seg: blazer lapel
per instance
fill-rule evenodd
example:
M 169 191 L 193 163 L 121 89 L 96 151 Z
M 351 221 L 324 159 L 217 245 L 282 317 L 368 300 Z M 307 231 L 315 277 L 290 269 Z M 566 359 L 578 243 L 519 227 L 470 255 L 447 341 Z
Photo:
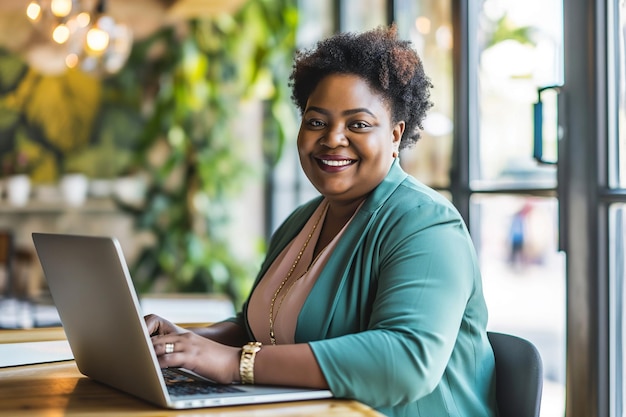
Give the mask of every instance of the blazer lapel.
M 363 271 L 366 275 L 353 276 L 358 268 L 355 264 L 362 249 L 362 243 L 366 236 L 384 203 L 407 176 L 396 159 L 386 177 L 365 201 L 344 233 L 320 274 L 301 310 L 296 328 L 295 342 L 317 340 L 329 337 L 329 328 L 337 310 L 338 305 L 346 295 L 342 294 L 349 280 L 360 279 L 369 279 L 369 272 Z M 351 292 L 351 297 L 358 297 L 359 292 Z M 324 319 L 316 321 L 306 320 L 313 317 Z M 351 299 L 351 303 L 357 303 L 361 300 Z

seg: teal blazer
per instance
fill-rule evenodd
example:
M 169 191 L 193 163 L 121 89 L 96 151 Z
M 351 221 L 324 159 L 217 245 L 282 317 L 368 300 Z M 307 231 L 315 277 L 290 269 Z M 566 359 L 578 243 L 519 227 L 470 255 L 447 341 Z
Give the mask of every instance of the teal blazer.
M 299 314 L 295 335 L 296 344 L 308 342 L 335 397 L 357 399 L 390 416 L 425 417 L 455 416 L 464 417 L 496 416 L 494 358 L 486 333 L 487 314 L 476 253 L 464 222 L 453 205 L 439 194 L 406 174 L 396 160 L 383 181 L 368 197 L 347 228 L 318 278 Z M 273 235 L 255 286 L 276 257 L 301 229 L 323 199 L 319 197 L 295 210 Z M 237 320 L 254 339 L 247 322 L 247 301 Z

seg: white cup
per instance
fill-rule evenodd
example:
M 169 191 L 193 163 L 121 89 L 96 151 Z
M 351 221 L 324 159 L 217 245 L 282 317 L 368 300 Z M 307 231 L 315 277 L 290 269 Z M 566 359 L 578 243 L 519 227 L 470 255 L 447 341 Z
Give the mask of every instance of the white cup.
M 66 203 L 71 206 L 75 207 L 83 205 L 86 199 L 89 183 L 88 178 L 83 174 L 77 173 L 75 174 L 67 174 L 62 177 L 60 185 L 61 192 Z

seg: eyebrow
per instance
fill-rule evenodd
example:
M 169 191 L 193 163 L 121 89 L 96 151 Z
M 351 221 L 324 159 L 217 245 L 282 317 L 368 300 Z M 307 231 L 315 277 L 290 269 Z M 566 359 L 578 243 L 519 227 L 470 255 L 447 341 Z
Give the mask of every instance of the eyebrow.
M 363 112 L 368 114 L 372 116 L 372 117 L 376 117 L 376 115 L 366 108 L 357 108 L 353 109 L 349 109 L 342 112 L 342 115 L 347 116 L 347 115 L 351 115 Z M 305 110 L 305 113 L 308 113 L 310 111 L 314 111 L 325 115 L 329 115 L 331 113 L 327 110 L 319 107 L 313 106 L 310 107 Z

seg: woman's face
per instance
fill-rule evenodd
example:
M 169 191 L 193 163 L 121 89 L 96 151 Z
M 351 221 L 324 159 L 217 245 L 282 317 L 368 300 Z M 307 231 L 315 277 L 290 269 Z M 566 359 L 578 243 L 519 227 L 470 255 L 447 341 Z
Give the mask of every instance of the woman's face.
M 298 148 L 301 164 L 306 175 L 318 191 L 330 200 L 348 202 L 362 199 L 381 183 L 390 168 L 399 145 L 404 129 L 404 121 L 392 125 L 391 112 L 381 95 L 371 89 L 363 79 L 355 75 L 328 75 L 321 80 L 308 99 L 303 115 L 298 137 Z

